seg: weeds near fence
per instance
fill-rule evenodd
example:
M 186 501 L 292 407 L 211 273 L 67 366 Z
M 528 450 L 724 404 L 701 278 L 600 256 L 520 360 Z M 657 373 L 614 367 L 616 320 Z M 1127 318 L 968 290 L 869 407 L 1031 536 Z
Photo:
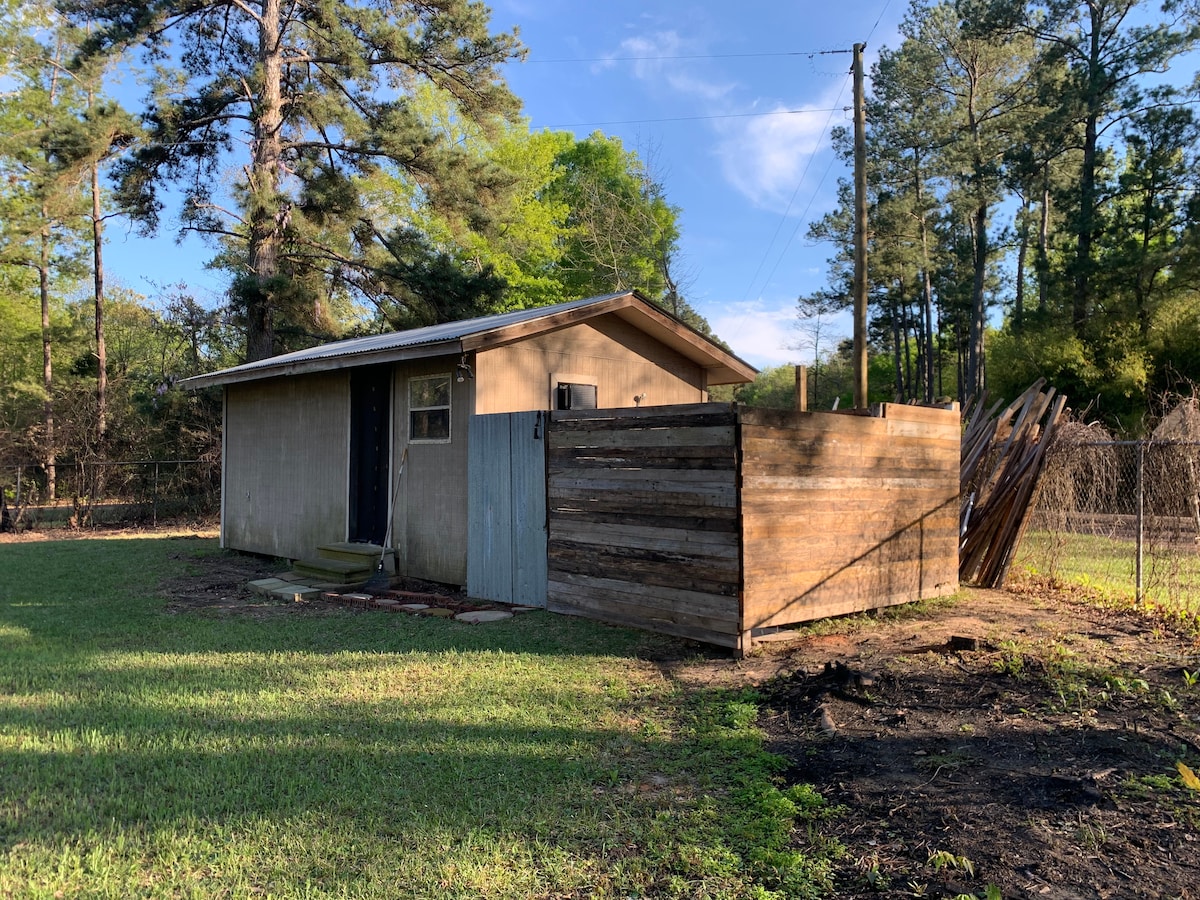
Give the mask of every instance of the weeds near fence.
M 220 507 L 220 462 L 207 460 L 146 460 L 142 461 L 84 462 L 58 465 L 55 497 L 50 497 L 44 472 L 39 465 L 0 467 L 0 489 L 5 513 L 0 528 L 11 530 L 105 526 L 157 526 L 163 519 L 206 518 L 217 515 Z
M 1048 453 L 1038 506 L 1018 557 L 1018 564 L 1028 570 L 1089 587 L 1113 598 L 1127 598 L 1141 604 L 1164 606 L 1195 617 L 1200 611 L 1200 442 L 1164 440 L 1116 441 L 1097 425 L 1065 424 Z

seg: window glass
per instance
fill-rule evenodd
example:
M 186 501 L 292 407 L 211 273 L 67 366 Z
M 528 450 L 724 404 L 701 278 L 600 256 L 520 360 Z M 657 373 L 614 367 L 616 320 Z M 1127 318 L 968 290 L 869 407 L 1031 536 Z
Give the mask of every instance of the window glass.
M 449 373 L 409 379 L 409 413 L 410 417 L 409 440 L 416 442 L 448 442 L 451 437 L 451 377 Z

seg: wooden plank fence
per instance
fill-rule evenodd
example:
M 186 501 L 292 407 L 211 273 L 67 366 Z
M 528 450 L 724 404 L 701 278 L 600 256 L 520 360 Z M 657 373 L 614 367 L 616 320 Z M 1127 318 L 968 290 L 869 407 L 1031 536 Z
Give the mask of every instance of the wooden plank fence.
M 552 413 L 548 435 L 548 608 L 745 650 L 757 631 L 949 593 L 957 589 L 959 434 L 958 411 L 885 404 L 870 415 L 753 410 L 723 404 Z
M 728 405 L 708 404 L 695 406 L 552 413 L 548 439 L 549 564 L 548 610 L 585 616 L 732 647 L 740 642 L 740 543 L 737 513 L 736 411 Z

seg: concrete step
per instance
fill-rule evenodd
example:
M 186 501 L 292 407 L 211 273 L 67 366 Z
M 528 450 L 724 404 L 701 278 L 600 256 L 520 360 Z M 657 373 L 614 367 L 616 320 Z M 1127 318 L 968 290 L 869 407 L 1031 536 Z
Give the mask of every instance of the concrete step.
M 317 554 L 319 558 L 359 563 L 374 572 L 379 565 L 383 550 L 381 546 L 367 543 L 349 542 L 334 543 L 322 545 L 317 548 Z M 394 554 L 390 552 L 385 555 L 383 559 L 385 570 L 390 573 L 394 573 Z
M 293 564 L 293 571 L 302 575 L 320 582 L 338 584 L 350 584 L 366 581 L 374 573 L 378 558 L 373 561 L 364 556 L 360 561 L 350 561 L 321 557 L 296 560 Z

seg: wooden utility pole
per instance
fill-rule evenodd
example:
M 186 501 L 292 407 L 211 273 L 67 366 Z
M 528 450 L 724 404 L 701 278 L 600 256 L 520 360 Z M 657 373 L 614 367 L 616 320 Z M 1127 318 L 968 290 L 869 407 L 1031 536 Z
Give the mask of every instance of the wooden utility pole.
M 857 42 L 853 48 L 854 158 L 854 256 L 853 305 L 854 406 L 859 409 L 866 409 L 868 402 L 867 371 L 867 207 L 863 54 L 866 44 Z

